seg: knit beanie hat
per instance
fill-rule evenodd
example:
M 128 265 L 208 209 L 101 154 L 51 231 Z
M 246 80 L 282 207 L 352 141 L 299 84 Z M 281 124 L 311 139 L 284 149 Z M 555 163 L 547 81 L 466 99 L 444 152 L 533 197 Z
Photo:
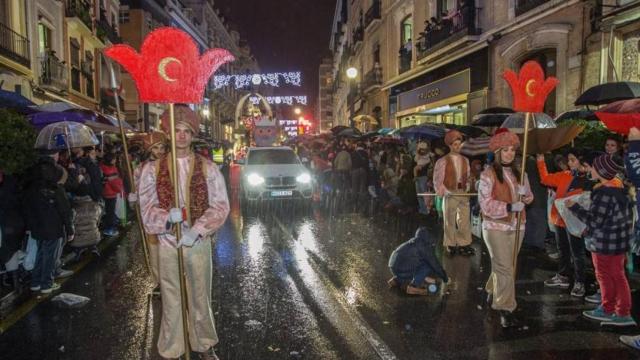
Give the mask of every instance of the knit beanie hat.
M 594 159 L 593 166 L 598 174 L 598 175 L 607 180 L 613 179 L 617 174 L 619 172 L 623 170 L 623 167 L 620 158 L 616 155 L 604 154 Z
M 502 128 L 497 130 L 495 134 L 491 138 L 489 143 L 489 147 L 492 152 L 496 152 L 498 150 L 509 146 L 513 146 L 517 148 L 520 146 L 520 141 L 517 135 L 511 132 L 505 128 Z

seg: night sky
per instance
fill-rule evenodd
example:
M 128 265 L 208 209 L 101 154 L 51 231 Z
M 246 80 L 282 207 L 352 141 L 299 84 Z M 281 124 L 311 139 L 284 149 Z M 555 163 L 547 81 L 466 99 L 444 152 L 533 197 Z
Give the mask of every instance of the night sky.
M 309 105 L 303 110 L 311 116 L 315 115 L 315 105 L 318 93 L 318 68 L 323 56 L 330 54 L 328 46 L 336 0 L 215 0 L 215 6 L 221 10 L 226 19 L 230 20 L 243 39 L 247 40 L 263 72 L 302 71 L 302 87 L 283 87 L 275 89 L 274 95 L 308 95 Z

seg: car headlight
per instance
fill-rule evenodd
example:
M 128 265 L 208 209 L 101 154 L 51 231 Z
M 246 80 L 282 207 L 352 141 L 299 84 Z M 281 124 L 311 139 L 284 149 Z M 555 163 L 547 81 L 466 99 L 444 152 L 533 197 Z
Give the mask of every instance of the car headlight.
M 265 179 L 261 176 L 258 175 L 254 173 L 247 175 L 247 180 L 250 185 L 252 186 L 256 186 L 261 184 L 264 183 Z
M 306 184 L 311 182 L 311 177 L 308 173 L 304 173 L 296 177 L 297 182 L 303 183 Z

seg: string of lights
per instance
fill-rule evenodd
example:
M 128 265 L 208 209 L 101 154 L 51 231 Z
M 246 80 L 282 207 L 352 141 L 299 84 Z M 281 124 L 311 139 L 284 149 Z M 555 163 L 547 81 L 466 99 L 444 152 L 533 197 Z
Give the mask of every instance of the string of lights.
M 281 79 L 287 84 L 295 86 L 301 86 L 301 72 L 284 72 L 260 74 L 214 75 L 214 88 L 217 89 L 233 84 L 237 90 L 248 87 L 252 85 L 256 86 L 265 85 L 275 87 L 279 87 L 281 84 Z
M 276 104 L 277 105 L 282 104 L 291 105 L 298 104 L 303 105 L 307 105 L 308 101 L 307 100 L 307 96 L 269 96 L 264 98 L 268 104 L 272 105 Z M 249 97 L 249 100 L 252 104 L 257 105 L 260 103 L 260 98 L 256 96 Z

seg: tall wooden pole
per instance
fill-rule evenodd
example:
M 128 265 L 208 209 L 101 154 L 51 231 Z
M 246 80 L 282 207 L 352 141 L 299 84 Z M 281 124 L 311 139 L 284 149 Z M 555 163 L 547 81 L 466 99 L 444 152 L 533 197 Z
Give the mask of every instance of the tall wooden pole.
M 130 183 L 133 191 L 136 191 L 136 184 L 133 175 L 133 171 L 128 150 L 128 145 L 121 117 L 120 103 L 118 97 L 118 87 L 113 67 L 111 63 L 109 63 L 111 86 L 115 102 L 116 109 L 116 113 L 118 121 L 120 134 L 123 145 L 123 149 L 125 157 L 127 175 L 130 180 Z M 146 235 L 143 226 L 139 202 L 136 202 L 135 207 L 136 218 L 143 247 L 143 251 L 145 263 L 148 272 L 151 274 L 151 270 L 149 256 L 150 258 Z
M 188 305 L 187 298 L 184 261 L 183 256 L 183 251 L 182 247 L 178 247 L 178 265 L 180 285 L 182 320 L 184 339 L 185 359 L 190 360 L 190 347 L 188 329 Z M 170 134 L 171 156 L 171 176 L 174 189 L 174 208 L 181 208 L 179 194 L 179 182 L 177 161 L 175 128 L 174 107 L 174 103 L 169 103 Z M 175 227 L 176 243 L 180 240 L 182 231 L 181 224 L 176 224 Z
M 524 186 L 525 182 L 525 173 L 526 167 L 527 153 L 529 126 L 532 116 L 532 112 L 526 112 L 525 115 L 525 120 L 523 141 L 522 152 L 522 160 L 520 176 L 520 187 Z M 522 211 L 517 213 L 517 222 L 515 234 L 513 265 L 515 270 L 517 262 L 518 253 L 518 249 L 520 234 L 520 228 L 522 220 Z M 518 193 L 518 202 L 522 201 L 522 196 Z

